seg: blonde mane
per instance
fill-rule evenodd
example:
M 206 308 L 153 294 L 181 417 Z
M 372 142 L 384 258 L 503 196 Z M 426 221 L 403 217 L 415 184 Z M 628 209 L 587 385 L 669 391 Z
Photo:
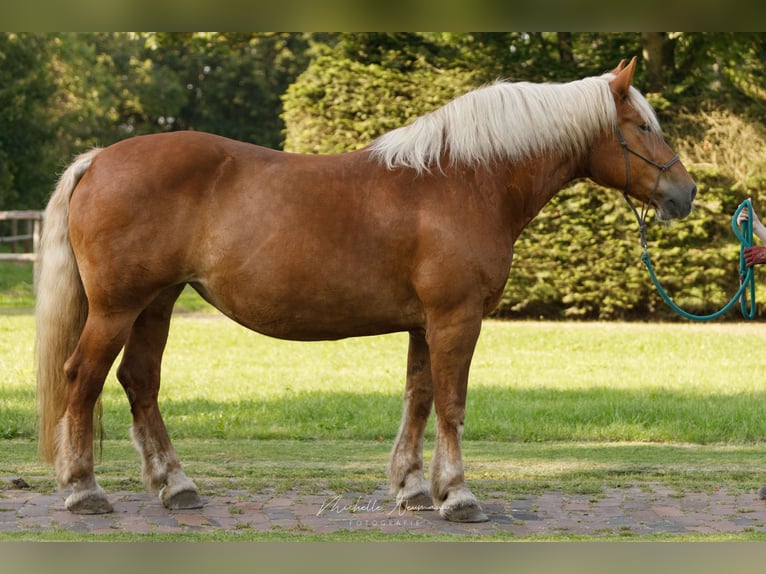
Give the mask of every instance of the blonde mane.
M 494 160 L 513 160 L 539 153 L 554 152 L 579 156 L 586 150 L 595 136 L 615 128 L 616 111 L 609 83 L 615 76 L 609 73 L 567 83 L 513 83 L 501 81 L 472 91 L 455 99 L 434 111 L 418 118 L 408 125 L 393 130 L 376 139 L 370 147 L 374 158 L 391 168 L 401 166 L 413 168 L 420 172 L 428 171 L 433 167 L 441 168 L 441 159 L 446 155 L 452 165 L 487 164 Z M 635 88 L 630 88 L 629 102 L 658 133 L 660 128 L 651 106 Z

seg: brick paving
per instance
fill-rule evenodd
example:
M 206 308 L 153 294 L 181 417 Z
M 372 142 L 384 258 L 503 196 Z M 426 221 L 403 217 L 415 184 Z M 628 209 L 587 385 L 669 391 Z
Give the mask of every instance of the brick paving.
M 654 534 L 706 534 L 758 532 L 766 530 L 766 503 L 758 499 L 756 493 L 731 493 L 721 489 L 712 493 L 682 493 L 659 484 L 646 484 L 606 489 L 599 495 L 575 495 L 552 492 L 512 498 L 491 495 L 482 499 L 483 508 L 491 521 L 478 524 L 449 523 L 432 511 L 417 512 L 397 510 L 385 489 L 370 493 L 348 493 L 304 494 L 297 492 L 274 494 L 232 490 L 223 495 L 203 497 L 204 509 L 169 511 L 152 494 L 124 491 L 108 493 L 115 512 L 105 515 L 75 516 L 64 509 L 64 493 L 46 494 L 14 487 L 9 478 L 0 478 L 0 531 L 42 531 L 65 530 L 82 533 L 109 534 L 118 532 L 143 533 L 286 531 L 297 534 L 324 534 L 342 531 L 374 531 L 384 533 L 475 535 L 505 534 L 509 537 L 529 538 L 566 534 L 579 534 L 595 537 L 614 536 L 638 538 Z

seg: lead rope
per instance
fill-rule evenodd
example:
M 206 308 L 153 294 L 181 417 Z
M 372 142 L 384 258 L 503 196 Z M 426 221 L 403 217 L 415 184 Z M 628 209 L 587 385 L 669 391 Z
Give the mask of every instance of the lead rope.
M 646 240 L 645 209 L 643 219 L 639 217 L 638 211 L 628 197 L 624 195 L 637 218 L 639 225 L 643 252 L 641 258 L 648 270 L 652 281 L 664 301 L 677 313 L 684 318 L 699 322 L 712 320 L 720 317 L 729 311 L 739 299 L 742 314 L 744 318 L 750 320 L 754 318 L 756 313 L 755 284 L 755 275 L 752 267 L 747 267 L 744 257 L 744 249 L 753 245 L 752 205 L 750 200 L 743 201 L 736 210 L 732 218 L 732 230 L 740 242 L 740 260 L 739 265 L 740 287 L 731 299 L 719 311 L 706 315 L 698 315 L 690 313 L 679 307 L 668 295 L 660 283 L 651 263 Z M 746 207 L 751 215 L 741 228 L 737 225 L 737 217 Z M 747 291 L 749 287 L 750 294 L 750 302 L 748 306 Z

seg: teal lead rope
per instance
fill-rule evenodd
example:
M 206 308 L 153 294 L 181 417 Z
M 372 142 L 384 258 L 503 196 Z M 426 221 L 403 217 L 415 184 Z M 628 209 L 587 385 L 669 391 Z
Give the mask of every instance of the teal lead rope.
M 649 272 L 651 279 L 663 300 L 677 313 L 687 319 L 698 321 L 709 321 L 720 317 L 729 311 L 739 299 L 743 317 L 750 320 L 754 318 L 756 313 L 755 290 L 755 278 L 753 268 L 746 265 L 744 255 L 745 248 L 753 246 L 753 210 L 750 200 L 745 200 L 739 205 L 732 218 L 732 227 L 734 234 L 740 241 L 740 255 L 739 259 L 740 287 L 728 303 L 718 311 L 708 315 L 696 315 L 687 312 L 674 303 L 660 284 L 651 263 L 645 237 L 645 226 L 639 218 L 643 253 L 641 258 Z M 750 215 L 741 228 L 737 225 L 737 218 L 741 211 L 747 207 Z M 749 307 L 746 293 L 749 287 L 750 294 L 750 302 Z

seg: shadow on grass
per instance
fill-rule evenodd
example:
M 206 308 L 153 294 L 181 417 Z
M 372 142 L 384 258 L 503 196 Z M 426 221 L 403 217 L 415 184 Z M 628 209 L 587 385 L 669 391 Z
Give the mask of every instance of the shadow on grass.
M 569 391 L 545 389 L 510 389 L 477 386 L 469 389 L 464 439 L 522 442 L 575 441 L 630 441 L 704 444 L 715 443 L 749 444 L 766 440 L 766 418 L 763 413 L 766 392 L 733 394 L 704 395 L 668 390 L 637 391 L 599 387 Z M 176 401 L 167 388 L 161 398 L 161 410 L 169 431 L 174 438 L 217 439 L 318 439 L 393 440 L 397 432 L 403 406 L 402 397 L 386 393 L 334 391 L 289 392 L 275 399 L 259 400 L 244 397 L 239 400 L 216 401 L 211 387 L 210 396 Z M 22 438 L 35 436 L 35 402 L 33 389 L 14 389 L 3 392 L 0 438 Z M 104 422 L 107 438 L 126 438 L 131 419 L 127 402 L 120 391 L 111 393 L 105 402 Z M 435 425 L 433 412 L 426 433 L 426 438 L 433 439 Z
M 575 441 L 630 441 L 704 444 L 717 443 L 749 444 L 766 440 L 766 419 L 763 415 L 766 392 L 737 394 L 701 395 L 670 390 L 632 391 L 598 387 L 569 391 L 542 389 L 508 389 L 478 387 L 469 389 L 464 439 L 522 442 Z M 175 401 L 171 395 L 163 399 L 160 408 L 173 437 L 194 438 L 329 439 L 394 440 L 401 418 L 402 397 L 386 393 L 337 392 L 329 390 L 285 394 L 277 399 L 261 400 L 216 401 L 213 397 Z M 105 420 L 110 437 L 124 435 L 130 419 L 126 401 L 105 410 Z M 433 439 L 435 426 L 433 412 L 426 433 L 427 438 Z M 15 418 L 26 420 L 20 412 Z

